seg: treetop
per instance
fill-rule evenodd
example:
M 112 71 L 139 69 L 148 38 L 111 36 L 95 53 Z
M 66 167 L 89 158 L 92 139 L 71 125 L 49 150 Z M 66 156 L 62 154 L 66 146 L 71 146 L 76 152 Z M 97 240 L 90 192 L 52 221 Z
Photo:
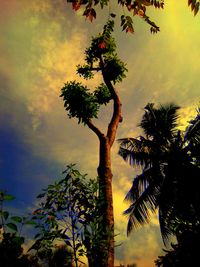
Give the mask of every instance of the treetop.
M 112 35 L 114 28 L 114 20 L 109 19 L 105 25 L 102 32 L 95 37 L 92 37 L 91 43 L 89 47 L 85 49 L 85 64 L 77 66 L 77 73 L 85 79 L 90 79 L 94 78 L 94 73 L 101 72 L 104 82 L 100 84 L 92 91 L 88 88 L 79 82 L 73 81 L 67 82 L 62 89 L 61 97 L 63 97 L 64 105 L 69 117 L 74 117 L 78 118 L 79 123 L 87 124 L 90 119 L 98 117 L 98 112 L 101 105 L 106 105 L 110 100 L 114 98 L 115 92 L 112 83 L 114 84 L 122 81 L 126 76 L 125 74 L 127 70 L 125 63 L 120 60 L 117 55 L 115 41 Z

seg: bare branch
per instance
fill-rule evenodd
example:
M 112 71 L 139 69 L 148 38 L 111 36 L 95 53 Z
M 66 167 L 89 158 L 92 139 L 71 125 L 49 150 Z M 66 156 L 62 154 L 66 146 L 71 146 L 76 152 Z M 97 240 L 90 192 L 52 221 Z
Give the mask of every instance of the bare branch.
M 87 126 L 98 136 L 99 139 L 103 138 L 101 137 L 104 136 L 103 132 L 101 132 L 101 130 L 93 124 L 93 123 L 89 118 L 86 122 Z
M 108 126 L 107 135 L 111 147 L 115 139 L 116 133 L 118 126 L 119 122 L 123 121 L 122 120 L 121 111 L 121 102 L 117 92 L 110 80 L 108 79 L 107 75 L 108 75 L 105 71 L 103 58 L 101 56 L 100 60 L 100 64 L 104 81 L 110 92 L 113 100 L 114 101 L 113 108 L 113 114 L 110 122 Z

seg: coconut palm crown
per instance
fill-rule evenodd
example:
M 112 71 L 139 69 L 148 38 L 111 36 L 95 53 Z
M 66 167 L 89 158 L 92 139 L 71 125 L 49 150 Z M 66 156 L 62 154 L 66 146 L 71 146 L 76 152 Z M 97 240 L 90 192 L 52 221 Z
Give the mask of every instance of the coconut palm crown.
M 137 226 L 149 223 L 150 215 L 158 209 L 159 222 L 162 236 L 165 243 L 169 238 L 171 234 L 177 237 L 183 232 L 183 227 L 186 228 L 194 227 L 200 224 L 200 209 L 198 203 L 200 199 L 198 188 L 198 181 L 200 178 L 200 159 L 199 155 L 200 147 L 200 109 L 197 110 L 197 116 L 189 124 L 185 131 L 178 130 L 178 113 L 179 107 L 173 104 L 160 105 L 157 109 L 153 103 L 148 103 L 144 109 L 145 111 L 139 126 L 143 129 L 144 135 L 136 138 L 124 138 L 119 140 L 120 146 L 119 155 L 133 167 L 138 166 L 142 166 L 142 172 L 134 178 L 132 186 L 125 199 L 130 202 L 130 206 L 124 213 L 128 218 L 127 232 L 128 234 Z

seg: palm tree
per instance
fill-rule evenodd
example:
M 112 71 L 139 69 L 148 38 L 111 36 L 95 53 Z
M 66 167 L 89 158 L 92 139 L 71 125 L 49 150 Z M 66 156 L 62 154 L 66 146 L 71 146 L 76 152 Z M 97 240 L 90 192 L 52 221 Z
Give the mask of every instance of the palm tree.
M 161 232 L 164 242 L 166 242 L 171 234 L 178 236 L 182 231 L 180 225 L 186 227 L 193 226 L 200 223 L 200 210 L 198 206 L 199 199 L 198 184 L 198 180 L 200 177 L 199 159 L 200 133 L 200 110 L 197 110 L 197 115 L 184 132 L 179 131 L 177 125 L 179 107 L 173 104 L 161 105 L 157 108 L 150 102 L 145 108 L 145 112 L 139 125 L 144 132 L 144 136 L 140 136 L 136 138 L 124 138 L 119 140 L 120 146 L 119 153 L 125 161 L 128 161 L 130 165 L 142 167 L 142 173 L 134 178 L 132 186 L 125 199 L 130 201 L 130 207 L 123 213 L 129 216 L 127 230 L 128 235 L 135 227 L 149 222 L 151 212 L 155 212 L 158 208 L 159 219 Z
M 196 160 L 196 163 L 199 167 L 200 165 L 200 152 L 199 154 L 200 148 L 200 108 L 197 109 L 197 114 L 195 118 L 194 119 L 190 121 L 189 125 L 186 131 L 185 138 L 186 142 L 190 141 L 189 142 L 189 146 L 192 153 Z

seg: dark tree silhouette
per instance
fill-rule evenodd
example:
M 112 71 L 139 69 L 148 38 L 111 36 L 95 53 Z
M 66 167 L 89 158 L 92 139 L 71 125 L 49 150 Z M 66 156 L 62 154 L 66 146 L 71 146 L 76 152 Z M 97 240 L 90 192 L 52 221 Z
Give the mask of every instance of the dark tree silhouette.
M 9 211 L 5 209 L 4 205 L 6 201 L 11 201 L 15 199 L 15 197 L 11 195 L 6 193 L 5 191 L 0 189 L 0 266 L 5 267 L 40 267 L 38 263 L 38 258 L 24 253 L 23 249 L 23 245 L 26 239 L 22 235 L 22 230 L 23 226 L 33 224 L 29 217 L 12 216 Z
M 124 213 L 129 216 L 127 231 L 130 233 L 133 228 L 137 226 L 149 222 L 150 214 L 149 210 L 155 212 L 158 207 L 159 212 L 159 217 L 161 232 L 165 242 L 171 234 L 174 235 L 179 239 L 183 234 L 182 228 L 198 227 L 200 220 L 200 210 L 199 206 L 200 196 L 198 190 L 198 184 L 200 176 L 199 159 L 200 134 L 199 121 L 199 109 L 196 117 L 189 125 L 185 131 L 181 132 L 177 127 L 178 111 L 179 107 L 171 104 L 155 108 L 153 104 L 149 104 L 145 107 L 145 111 L 140 126 L 143 130 L 145 135 L 137 138 L 125 138 L 119 140 L 120 146 L 119 154 L 133 166 L 137 165 L 142 166 L 142 173 L 134 178 L 132 186 L 125 199 L 131 202 L 130 206 Z
M 67 166 L 66 170 L 63 172 L 64 176 L 63 178 L 53 184 L 51 184 L 37 197 L 40 199 L 39 206 L 33 213 L 34 214 L 33 219 L 36 223 L 36 228 L 40 230 L 36 235 L 36 240 L 30 250 L 35 250 L 42 254 L 52 262 L 52 251 L 55 251 L 54 244 L 55 241 L 61 241 L 66 245 L 62 247 L 67 252 L 66 248 L 70 248 L 69 258 L 72 265 L 78 267 L 81 262 L 81 256 L 87 256 L 89 267 L 96 267 L 96 262 L 98 262 L 98 245 L 100 241 L 102 246 L 103 244 L 101 240 L 101 230 L 100 232 L 102 218 L 101 214 L 97 208 L 98 202 L 98 185 L 96 180 L 92 179 L 88 179 L 86 174 L 83 175 L 76 169 L 74 164 L 72 164 Z M 59 250 L 58 254 L 63 252 Z
M 179 240 L 177 244 L 171 244 L 172 249 L 168 250 L 164 249 L 165 255 L 159 256 L 155 263 L 157 267 L 186 267 L 190 266 L 193 267 L 198 265 L 199 259 L 199 249 L 200 235 L 200 231 L 199 226 L 198 228 L 194 228 L 189 230 L 185 228 L 182 234 L 182 238 L 180 239 Z

